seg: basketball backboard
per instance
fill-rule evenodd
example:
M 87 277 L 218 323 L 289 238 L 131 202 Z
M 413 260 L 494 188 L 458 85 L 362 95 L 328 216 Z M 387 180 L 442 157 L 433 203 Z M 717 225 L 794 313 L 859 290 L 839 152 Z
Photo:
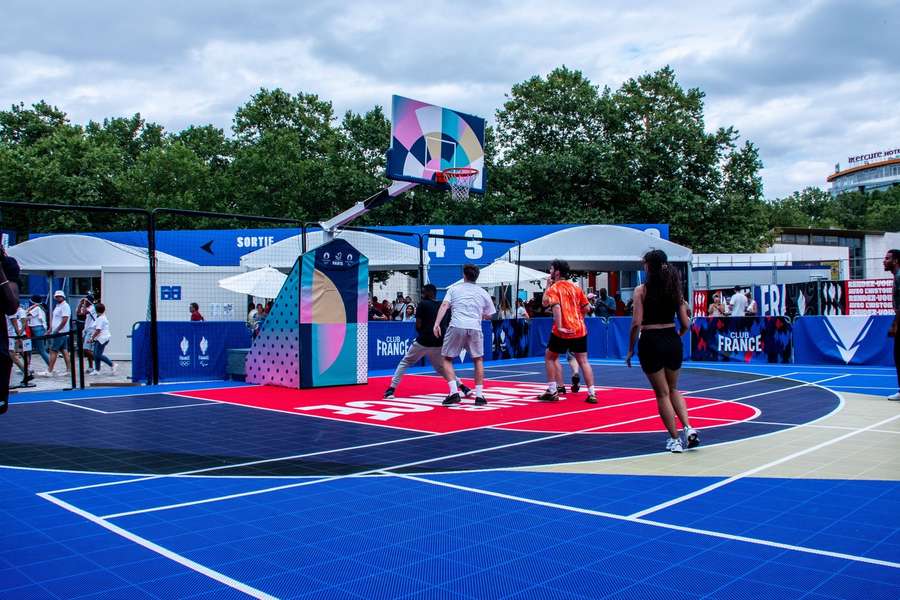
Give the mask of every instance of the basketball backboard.
M 447 185 L 435 181 L 435 173 L 453 167 L 471 167 L 479 170 L 472 186 L 472 192 L 483 193 L 486 181 L 484 167 L 484 139 L 485 121 L 481 118 L 450 109 L 395 95 L 392 100 L 392 138 L 387 157 L 387 177 L 393 180 L 422 184 L 446 190 Z

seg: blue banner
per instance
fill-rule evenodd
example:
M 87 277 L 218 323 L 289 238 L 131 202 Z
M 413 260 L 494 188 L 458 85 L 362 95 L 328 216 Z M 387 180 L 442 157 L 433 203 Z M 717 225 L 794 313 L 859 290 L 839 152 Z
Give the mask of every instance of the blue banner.
M 758 309 L 758 316 L 780 316 L 787 315 L 786 303 L 787 297 L 784 285 L 776 284 L 757 285 L 754 289 L 754 298 L 757 303 Z
M 700 361 L 790 363 L 792 356 L 792 334 L 790 321 L 784 317 L 698 317 L 693 320 L 691 340 L 692 347 L 691 360 Z
M 869 316 L 809 316 L 797 319 L 793 328 L 794 362 L 804 364 L 871 365 L 893 366 L 893 340 L 887 334 L 893 320 L 892 316 L 867 315 Z
M 376 321 L 368 321 L 368 357 L 370 370 L 387 370 L 394 369 L 406 353 L 417 337 L 414 322 Z
M 235 348 L 250 348 L 250 332 L 244 322 L 222 321 L 189 322 L 158 322 L 159 373 L 160 381 L 180 381 L 225 379 L 227 350 Z M 150 328 L 148 322 L 140 322 L 132 332 L 132 380 L 137 381 L 149 381 L 151 363 L 149 355 L 150 343 Z
M 620 359 L 624 360 L 628 350 L 628 344 L 632 319 L 630 317 L 610 317 L 608 320 L 608 331 L 607 335 L 608 349 L 604 357 L 591 355 L 592 358 L 601 358 Z M 688 361 L 691 356 L 691 343 L 690 336 L 686 334 L 681 337 L 683 348 L 683 358 Z M 634 352 L 636 356 L 637 348 L 635 344 Z M 681 325 L 676 325 L 677 330 Z

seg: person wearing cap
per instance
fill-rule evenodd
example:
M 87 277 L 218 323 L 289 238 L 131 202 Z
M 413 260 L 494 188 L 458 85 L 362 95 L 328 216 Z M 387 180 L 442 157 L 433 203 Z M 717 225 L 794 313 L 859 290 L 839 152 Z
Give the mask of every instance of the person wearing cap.
M 5 248 L 0 244 L 0 307 L 5 315 L 10 316 L 15 314 L 19 307 L 19 293 L 18 288 L 19 266 L 15 259 L 7 256 Z M 0 415 L 8 410 L 9 383 L 11 374 L 12 364 L 7 344 L 0 344 Z M 6 319 L 0 318 L 0 339 L 7 338 L 8 332 L 3 330 L 7 328 Z
M 71 309 L 69 305 L 66 301 L 66 294 L 61 290 L 57 290 L 53 296 L 55 305 L 52 311 L 50 333 L 52 335 L 69 333 L 71 329 Z M 71 369 L 70 356 L 67 347 L 68 336 L 61 335 L 51 339 L 49 344 L 50 352 L 49 351 L 50 360 L 48 364 L 48 371 L 40 374 L 41 375 L 49 376 L 54 374 L 54 368 L 59 354 L 62 353 L 67 372 Z
M 26 325 L 32 339 L 32 343 L 33 351 L 40 355 L 49 368 L 49 357 L 46 346 L 46 340 L 40 339 L 47 333 L 47 320 L 45 311 L 42 303 L 43 299 L 40 295 L 31 295 L 29 307 L 26 310 Z

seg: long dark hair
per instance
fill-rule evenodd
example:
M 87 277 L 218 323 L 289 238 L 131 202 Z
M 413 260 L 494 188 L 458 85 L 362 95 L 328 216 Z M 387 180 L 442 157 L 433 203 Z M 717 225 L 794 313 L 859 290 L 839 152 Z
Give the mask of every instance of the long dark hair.
M 646 297 L 658 300 L 667 300 L 675 303 L 676 308 L 683 302 L 682 287 L 678 271 L 668 263 L 666 253 L 659 249 L 648 251 L 643 258 L 647 268 Z

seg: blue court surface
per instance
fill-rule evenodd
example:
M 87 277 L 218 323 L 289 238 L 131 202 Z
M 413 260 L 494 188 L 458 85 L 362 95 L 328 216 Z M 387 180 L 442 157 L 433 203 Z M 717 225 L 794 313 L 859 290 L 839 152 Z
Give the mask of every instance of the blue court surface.
M 278 392 L 240 384 L 184 386 L 16 395 L 0 423 L 2 503 L 0 507 L 0 598 L 325 598 L 780 599 L 900 599 L 900 476 L 846 475 L 846 464 L 889 461 L 900 455 L 900 405 L 883 399 L 897 388 L 893 369 L 784 365 L 686 364 L 680 383 L 703 437 L 700 448 L 679 455 L 663 452 L 664 436 L 644 374 L 610 361 L 595 362 L 600 404 L 584 404 L 584 389 L 549 407 L 532 401 L 545 380 L 542 363 L 513 361 L 488 367 L 489 411 L 465 403 L 455 411 L 438 405 L 446 385 L 421 369 L 391 405 L 379 402 L 387 379 L 374 372 L 369 387 Z

